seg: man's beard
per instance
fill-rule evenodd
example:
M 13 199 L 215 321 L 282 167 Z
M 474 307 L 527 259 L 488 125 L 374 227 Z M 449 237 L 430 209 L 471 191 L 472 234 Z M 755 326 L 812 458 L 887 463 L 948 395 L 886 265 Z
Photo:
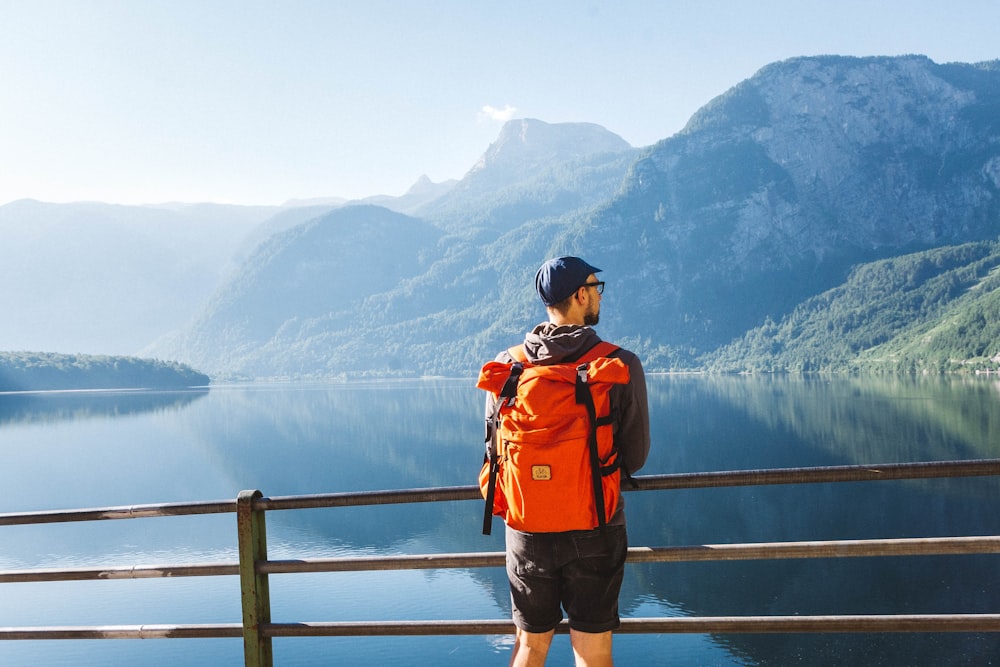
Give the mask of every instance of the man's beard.
M 589 312 L 584 315 L 584 324 L 588 326 L 594 326 L 598 324 L 599 320 L 599 307 L 592 312 Z

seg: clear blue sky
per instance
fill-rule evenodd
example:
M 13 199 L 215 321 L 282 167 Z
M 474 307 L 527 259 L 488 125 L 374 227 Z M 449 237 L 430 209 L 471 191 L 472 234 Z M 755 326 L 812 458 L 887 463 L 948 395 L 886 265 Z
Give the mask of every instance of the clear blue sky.
M 505 118 L 531 117 L 550 122 L 584 121 L 600 124 L 640 147 L 675 134 L 699 107 L 771 62 L 801 55 L 926 55 L 938 62 L 975 62 L 1000 58 L 1000 1 L 863 0 L 651 1 L 645 2 L 440 0 L 433 2 L 374 0 L 0 0 L 0 204 L 24 197 L 56 202 L 87 200 L 128 203 L 212 201 L 245 204 L 278 204 L 293 198 L 401 194 L 423 173 L 435 181 L 461 177 L 496 137 Z

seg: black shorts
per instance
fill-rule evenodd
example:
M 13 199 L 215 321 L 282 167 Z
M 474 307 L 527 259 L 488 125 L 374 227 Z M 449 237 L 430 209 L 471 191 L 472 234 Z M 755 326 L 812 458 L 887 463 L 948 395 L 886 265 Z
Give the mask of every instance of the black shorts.
M 566 612 L 571 628 L 582 632 L 599 633 L 614 630 L 619 626 L 618 599 L 622 583 L 627 552 L 627 533 L 624 525 L 614 525 L 601 529 L 552 533 L 526 533 L 506 527 L 506 563 L 513 607 L 513 619 L 517 627 L 527 632 L 540 633 L 554 629 L 562 620 L 561 606 Z

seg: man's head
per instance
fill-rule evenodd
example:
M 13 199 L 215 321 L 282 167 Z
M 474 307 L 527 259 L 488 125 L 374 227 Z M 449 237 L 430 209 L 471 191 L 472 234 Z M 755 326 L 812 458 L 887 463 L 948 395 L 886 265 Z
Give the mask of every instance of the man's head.
M 564 256 L 548 260 L 537 271 L 535 281 L 537 293 L 548 311 L 553 321 L 559 320 L 563 323 L 594 325 L 598 323 L 601 296 L 604 284 L 596 280 L 595 274 L 602 271 L 577 257 Z

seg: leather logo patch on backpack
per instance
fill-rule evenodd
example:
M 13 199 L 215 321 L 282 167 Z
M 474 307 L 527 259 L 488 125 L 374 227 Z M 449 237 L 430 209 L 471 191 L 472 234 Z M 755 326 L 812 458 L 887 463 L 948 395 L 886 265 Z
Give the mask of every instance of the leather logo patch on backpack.
M 552 474 L 550 465 L 533 465 L 531 468 L 531 478 L 535 481 L 546 481 L 551 480 Z

